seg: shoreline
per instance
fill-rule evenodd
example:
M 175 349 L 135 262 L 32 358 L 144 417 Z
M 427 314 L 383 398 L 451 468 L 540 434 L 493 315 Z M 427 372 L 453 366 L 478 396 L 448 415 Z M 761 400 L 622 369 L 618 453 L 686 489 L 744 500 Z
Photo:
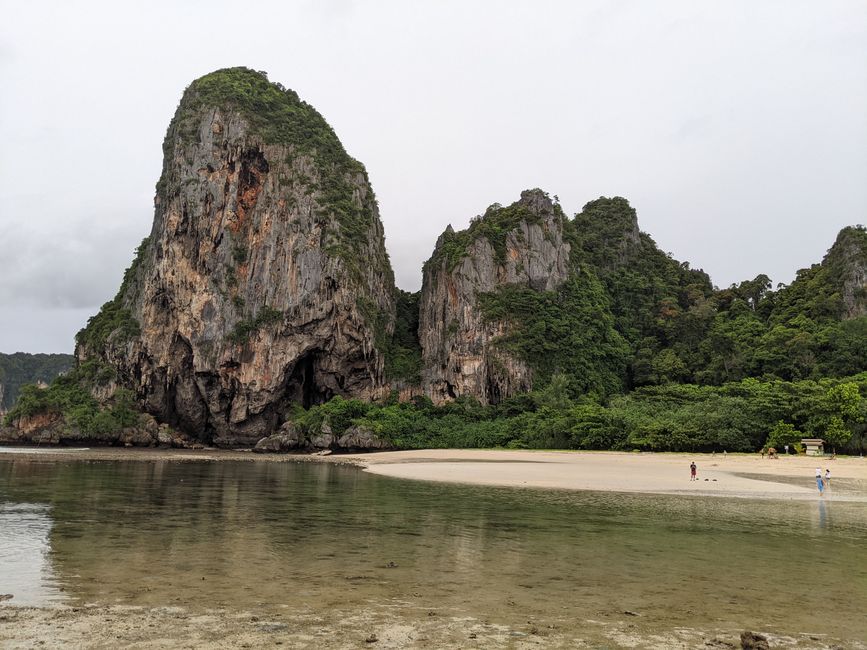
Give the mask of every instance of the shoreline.
M 840 457 L 836 458 L 793 456 L 771 460 L 754 454 L 692 454 L 679 452 L 639 453 L 605 451 L 466 449 L 438 449 L 321 455 L 313 454 L 261 454 L 243 450 L 204 449 L 196 450 L 145 448 L 0 447 L 0 459 L 51 461 L 81 460 L 85 461 L 264 462 L 309 462 L 350 465 L 372 474 L 407 480 L 418 480 L 470 485 L 577 491 L 596 491 L 694 496 L 803 500 L 867 501 L 867 459 L 859 457 Z M 832 470 L 831 487 L 820 498 L 814 480 L 815 467 Z M 689 481 L 689 465 L 694 460 L 698 466 L 698 481 Z
M 536 648 L 540 647 L 682 649 L 701 647 L 739 648 L 742 628 L 709 625 L 658 627 L 635 612 L 619 612 L 575 620 L 553 615 L 544 619 L 517 617 L 512 621 L 462 616 L 458 613 L 426 604 L 399 603 L 379 603 L 363 610 L 341 609 L 325 612 L 316 609 L 259 611 L 167 606 L 153 607 L 90 604 L 79 606 L 16 607 L 0 604 L 0 643 L 4 648 L 63 647 L 133 647 L 148 648 L 189 647 L 215 649 L 230 647 L 253 648 L 417 648 Z M 840 649 L 865 650 L 863 642 L 807 632 L 787 633 L 772 627 L 755 630 L 769 641 L 772 648 L 824 650 Z

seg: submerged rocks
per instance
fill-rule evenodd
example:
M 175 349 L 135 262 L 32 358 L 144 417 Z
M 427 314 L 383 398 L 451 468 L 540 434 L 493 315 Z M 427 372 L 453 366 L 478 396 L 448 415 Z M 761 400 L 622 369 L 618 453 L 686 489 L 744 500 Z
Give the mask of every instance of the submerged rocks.
M 769 645 L 765 636 L 749 631 L 745 631 L 741 633 L 740 638 L 741 646 L 742 650 L 769 650 Z

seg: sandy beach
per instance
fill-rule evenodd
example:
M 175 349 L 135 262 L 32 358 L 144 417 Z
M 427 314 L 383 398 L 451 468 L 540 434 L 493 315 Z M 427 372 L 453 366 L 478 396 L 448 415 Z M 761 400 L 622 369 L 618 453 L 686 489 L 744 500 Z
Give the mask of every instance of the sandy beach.
M 745 454 L 707 454 L 484 450 L 429 450 L 388 452 L 351 457 L 369 472 L 399 478 L 482 485 L 573 490 L 588 490 L 753 498 L 814 499 L 819 497 L 814 477 L 816 467 L 831 469 L 831 487 L 824 494 L 825 499 L 867 500 L 867 458 L 822 458 L 793 456 L 771 459 Z M 689 464 L 694 461 L 698 468 L 696 481 L 690 481 Z

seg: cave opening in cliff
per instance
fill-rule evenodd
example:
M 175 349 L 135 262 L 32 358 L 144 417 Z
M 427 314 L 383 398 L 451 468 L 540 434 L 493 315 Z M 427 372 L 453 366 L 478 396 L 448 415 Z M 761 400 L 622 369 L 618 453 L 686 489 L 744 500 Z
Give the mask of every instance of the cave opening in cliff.
M 489 404 L 498 404 L 502 399 L 501 389 L 499 383 L 492 378 L 490 376 L 487 381 L 486 391 L 486 397 Z
M 299 404 L 306 409 L 314 405 L 326 402 L 333 396 L 333 392 L 326 387 L 317 385 L 316 379 L 317 351 L 311 351 L 302 355 L 297 361 L 288 379 L 286 391 L 286 396 L 291 403 Z

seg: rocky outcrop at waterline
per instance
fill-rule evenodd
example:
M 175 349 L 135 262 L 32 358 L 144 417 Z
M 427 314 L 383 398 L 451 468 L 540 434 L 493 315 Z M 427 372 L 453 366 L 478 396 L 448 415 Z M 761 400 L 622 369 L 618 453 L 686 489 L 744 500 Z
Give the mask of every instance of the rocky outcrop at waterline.
M 181 432 L 174 430 L 166 424 L 159 424 L 152 416 L 139 413 L 134 424 L 124 427 L 114 427 L 101 430 L 87 430 L 70 422 L 60 413 L 48 412 L 14 419 L 9 427 L 0 427 L 0 444 L 15 445 L 53 445 L 76 446 L 98 445 L 104 446 L 147 447 L 168 447 L 184 449 L 193 449 L 202 448 L 202 444 Z
M 277 453 L 286 452 L 335 450 L 348 451 L 371 450 L 383 450 L 391 448 L 390 444 L 378 436 L 367 427 L 356 425 L 351 426 L 341 433 L 335 433 L 329 423 L 324 422 L 314 431 L 306 432 L 295 423 L 288 421 L 283 424 L 278 432 L 259 440 L 252 450 L 257 453 Z
M 507 324 L 500 320 L 488 318 L 479 305 L 479 297 L 505 286 L 523 286 L 539 291 L 551 291 L 566 280 L 571 271 L 569 242 L 564 239 L 565 216 L 542 190 L 523 191 L 519 201 L 507 207 L 493 205 L 466 230 L 456 233 L 450 227 L 440 236 L 432 256 L 424 266 L 419 319 L 419 337 L 423 354 L 423 384 L 426 394 L 436 403 L 462 396 L 470 396 L 489 403 L 532 388 L 532 372 L 527 363 L 494 344 L 507 331 Z
M 376 201 L 363 166 L 348 155 L 325 120 L 294 93 L 268 81 L 263 74 L 239 68 L 215 72 L 193 82 L 183 96 L 165 139 L 163 171 L 157 189 L 153 229 L 142 245 L 118 295 L 78 335 L 76 353 L 80 362 L 95 358 L 117 370 L 119 384 L 131 390 L 146 412 L 201 439 L 224 445 L 249 445 L 276 431 L 293 405 L 310 406 L 340 394 L 372 399 L 385 391 L 385 364 L 382 341 L 389 338 L 394 321 L 394 284 Z

